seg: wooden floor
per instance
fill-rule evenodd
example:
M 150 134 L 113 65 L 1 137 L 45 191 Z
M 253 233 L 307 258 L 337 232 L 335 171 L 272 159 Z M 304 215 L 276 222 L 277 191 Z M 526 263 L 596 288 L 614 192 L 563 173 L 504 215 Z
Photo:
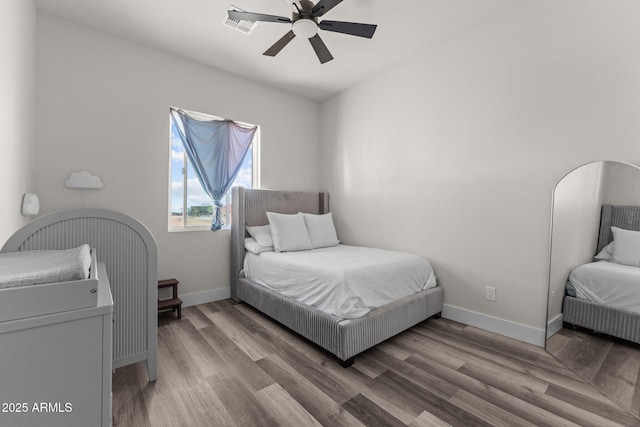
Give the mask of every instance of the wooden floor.
M 581 328 L 573 329 L 563 328 L 548 340 L 547 348 L 550 353 L 565 365 L 636 415 L 640 416 L 640 345 L 605 335 L 591 332 Z
M 225 301 L 185 308 L 182 320 L 161 317 L 158 334 L 158 381 L 147 384 L 145 368 L 139 364 L 117 369 L 113 379 L 113 426 L 405 426 L 583 426 L 640 425 L 640 421 L 602 395 L 539 348 L 444 319 L 428 320 L 358 356 L 351 368 L 343 369 L 335 358 L 245 305 Z

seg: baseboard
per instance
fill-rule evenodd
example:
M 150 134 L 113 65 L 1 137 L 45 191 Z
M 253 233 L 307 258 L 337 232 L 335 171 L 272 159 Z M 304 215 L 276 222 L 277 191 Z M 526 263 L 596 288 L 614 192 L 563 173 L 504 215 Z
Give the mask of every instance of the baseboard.
M 537 328 L 476 312 L 447 304 L 443 305 L 442 317 L 502 335 L 521 341 L 542 347 L 545 345 L 545 330 Z
M 546 338 L 548 339 L 549 338 L 559 331 L 563 326 L 563 318 L 562 314 L 559 314 L 547 322 L 547 334 Z
M 229 287 L 188 294 L 179 294 L 180 298 L 183 302 L 183 307 L 187 307 L 195 305 L 207 303 L 231 298 L 230 297 L 230 288 Z

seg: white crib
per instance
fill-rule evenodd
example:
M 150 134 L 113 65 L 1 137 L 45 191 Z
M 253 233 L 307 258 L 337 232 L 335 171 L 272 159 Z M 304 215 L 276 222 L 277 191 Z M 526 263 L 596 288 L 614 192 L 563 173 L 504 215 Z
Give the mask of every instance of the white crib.
M 157 246 L 154 238 L 148 229 L 139 221 L 122 213 L 100 209 L 74 209 L 46 214 L 28 223 L 7 240 L 1 251 L 6 252 L 46 249 L 68 249 L 86 243 L 95 250 L 97 261 L 105 264 L 114 301 L 113 318 L 113 369 L 141 361 L 146 362 L 149 381 L 154 381 L 157 376 Z

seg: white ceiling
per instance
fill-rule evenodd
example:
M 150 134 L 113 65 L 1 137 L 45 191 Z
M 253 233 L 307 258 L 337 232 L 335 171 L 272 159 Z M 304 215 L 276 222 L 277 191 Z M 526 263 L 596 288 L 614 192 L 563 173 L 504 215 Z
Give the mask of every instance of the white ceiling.
M 378 24 L 377 31 L 372 40 L 320 30 L 321 37 L 336 59 L 321 65 L 308 41 L 296 38 L 275 57 L 263 57 L 262 53 L 290 29 L 290 24 L 260 22 L 250 36 L 221 24 L 231 4 L 246 11 L 290 17 L 293 9 L 286 0 L 35 0 L 39 11 L 73 21 L 181 56 L 215 68 L 316 100 L 323 100 L 393 66 L 417 53 L 443 42 L 482 22 L 489 20 L 522 4 L 526 0 L 345 0 L 327 13 L 322 19 Z

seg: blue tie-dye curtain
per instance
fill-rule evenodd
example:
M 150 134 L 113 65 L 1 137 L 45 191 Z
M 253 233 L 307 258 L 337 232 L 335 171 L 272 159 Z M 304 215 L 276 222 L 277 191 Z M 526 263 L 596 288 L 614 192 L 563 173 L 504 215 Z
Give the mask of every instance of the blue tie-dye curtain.
M 222 200 L 238 174 L 243 160 L 247 153 L 257 128 L 256 126 L 250 127 L 242 126 L 231 120 L 202 120 L 189 116 L 185 111 L 177 109 L 171 109 L 171 116 L 182 141 L 187 155 L 203 188 L 212 199 L 215 210 L 211 227 L 212 231 L 219 230 L 224 224 L 221 218 L 220 208 L 224 206 Z

